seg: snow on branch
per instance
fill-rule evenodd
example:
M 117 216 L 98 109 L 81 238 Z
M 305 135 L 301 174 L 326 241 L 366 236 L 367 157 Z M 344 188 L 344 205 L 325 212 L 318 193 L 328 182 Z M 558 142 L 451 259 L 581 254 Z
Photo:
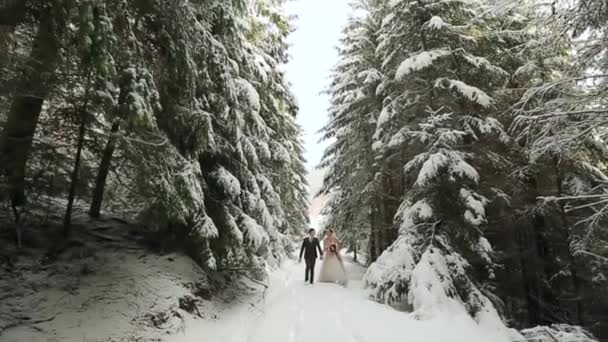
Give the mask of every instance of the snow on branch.
M 224 167 L 220 167 L 211 173 L 211 177 L 213 177 L 226 195 L 231 198 L 235 198 L 241 195 L 241 187 L 240 183 L 237 178 L 224 168 Z
M 452 55 L 452 51 L 445 49 L 437 49 L 435 50 L 427 51 L 423 51 L 408 58 L 402 62 L 397 70 L 395 78 L 398 80 L 403 78 L 409 74 L 413 72 L 421 70 L 428 67 L 432 65 L 434 61 L 440 58 Z
M 244 233 L 245 240 L 247 244 L 255 248 L 259 248 L 265 244 L 269 242 L 269 237 L 263 227 L 256 222 L 256 220 L 244 213 L 241 213 L 239 220 L 239 225 L 241 229 Z
M 486 222 L 485 211 L 485 207 L 489 201 L 484 197 L 467 189 L 462 188 L 460 191 L 460 197 L 464 202 L 466 209 L 464 215 L 465 220 L 474 226 L 478 226 Z
M 439 30 L 445 27 L 449 27 L 450 25 L 444 21 L 441 17 L 437 16 L 432 16 L 430 20 L 425 23 L 425 25 L 434 30 Z
M 456 178 L 463 179 L 468 179 L 476 183 L 479 181 L 479 174 L 470 164 L 465 161 L 465 154 L 460 152 L 446 149 L 440 149 L 439 151 L 431 154 L 425 153 L 419 155 L 405 165 L 404 171 L 408 172 L 418 165 L 422 164 L 415 184 L 418 186 L 425 186 L 440 175 L 441 170 L 445 170 L 452 181 L 456 180 Z
M 445 78 L 440 78 L 435 81 L 435 87 L 440 88 L 454 90 L 456 91 L 470 101 L 478 104 L 483 107 L 488 108 L 493 104 L 493 99 L 483 91 L 476 87 L 467 84 L 461 81 Z

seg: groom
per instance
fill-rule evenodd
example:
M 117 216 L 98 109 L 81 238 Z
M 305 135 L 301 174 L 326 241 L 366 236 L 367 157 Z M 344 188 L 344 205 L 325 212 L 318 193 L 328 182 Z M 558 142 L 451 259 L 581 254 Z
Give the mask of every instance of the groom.
M 320 246 L 319 241 L 315 236 L 315 229 L 310 228 L 308 232 L 308 237 L 304 239 L 301 247 L 299 259 L 300 263 L 302 258 L 302 254 L 304 254 L 306 264 L 305 279 L 306 283 L 310 278 L 310 284 L 312 284 L 314 280 L 314 270 L 315 264 L 317 257 L 317 249 L 319 252 L 319 256 L 322 261 L 323 257 L 323 253 Z

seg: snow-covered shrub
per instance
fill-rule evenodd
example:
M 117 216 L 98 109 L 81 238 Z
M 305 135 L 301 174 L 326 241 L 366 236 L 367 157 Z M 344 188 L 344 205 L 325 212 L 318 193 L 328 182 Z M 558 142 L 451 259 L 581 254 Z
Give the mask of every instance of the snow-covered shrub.
M 556 324 L 549 326 L 539 326 L 522 330 L 521 333 L 525 339 L 526 342 L 595 342 L 599 341 L 583 328 L 566 324 Z

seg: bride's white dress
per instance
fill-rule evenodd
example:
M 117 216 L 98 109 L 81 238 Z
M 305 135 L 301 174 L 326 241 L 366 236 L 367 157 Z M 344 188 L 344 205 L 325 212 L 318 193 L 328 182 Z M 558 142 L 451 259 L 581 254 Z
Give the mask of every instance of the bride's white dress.
M 323 259 L 318 280 L 320 282 L 324 282 L 337 283 L 346 286 L 348 281 L 347 277 L 341 257 L 336 253 L 340 252 L 333 252 L 328 249 L 323 253 Z
M 347 276 L 342 264 L 334 252 L 326 252 L 323 259 L 318 280 L 320 282 L 324 282 L 337 283 L 343 285 L 347 285 Z

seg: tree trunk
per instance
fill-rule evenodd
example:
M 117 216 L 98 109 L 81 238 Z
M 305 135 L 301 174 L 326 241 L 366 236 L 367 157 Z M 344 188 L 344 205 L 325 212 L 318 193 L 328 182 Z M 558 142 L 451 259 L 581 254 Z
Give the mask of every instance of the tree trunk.
M 514 239 L 518 249 L 518 254 L 519 264 L 522 274 L 522 284 L 526 302 L 526 308 L 528 320 L 528 325 L 532 326 L 541 324 L 541 310 L 539 307 L 539 298 L 541 298 L 541 291 L 538 279 L 539 272 L 536 270 L 540 268 L 537 264 L 536 252 L 529 251 L 536 245 L 534 234 L 530 234 L 530 227 L 524 226 L 514 228 Z
M 44 13 L 39 13 L 39 27 L 34 40 L 30 57 L 23 69 L 22 74 L 17 76 L 14 96 L 10 111 L 0 141 L 0 164 L 7 176 L 9 187 L 9 194 L 14 207 L 24 204 L 26 200 L 25 191 L 25 181 L 26 165 L 30 151 L 34 134 L 43 105 L 52 85 L 55 71 L 60 58 L 60 34 L 64 29 L 67 22 L 63 9 L 58 4 L 51 4 Z
M 567 245 L 567 250 L 569 265 L 570 277 L 575 297 L 575 314 L 577 321 L 576 323 L 580 325 L 584 325 L 584 321 L 582 316 L 583 310 L 583 296 L 581 290 L 581 282 L 577 270 L 575 258 L 570 247 L 571 239 L 568 222 L 563 202 L 558 202 L 562 227 L 563 236 Z M 563 178 L 558 159 L 554 157 L 554 164 L 556 176 L 556 188 L 557 192 L 556 196 L 559 197 L 563 196 L 562 185 Z
M 386 199 L 380 196 L 378 206 L 378 212 L 379 220 L 377 229 L 378 237 L 378 246 L 379 248 L 378 255 L 381 255 L 383 251 L 387 248 L 386 237 L 387 232 L 386 211 Z
M 73 209 L 73 203 L 75 198 L 75 194 L 78 181 L 79 171 L 81 159 L 82 151 L 84 144 L 86 128 L 86 123 L 83 117 L 80 124 L 76 156 L 73 170 L 71 176 L 71 182 L 69 191 L 68 200 L 65 217 L 64 218 L 64 234 L 65 236 L 69 235 L 70 230 L 72 213 Z
M 103 152 L 99 167 L 92 199 L 89 215 L 94 218 L 99 218 L 104 195 L 106 182 L 108 176 L 115 147 L 118 131 L 120 126 L 118 122 L 114 122 L 112 126 L 108 140 Z
M 381 218 L 379 215 L 378 209 L 376 204 L 374 204 L 372 211 L 373 221 L 372 232 L 374 236 L 374 252 L 375 256 L 374 261 L 382 254 L 382 246 L 381 231 L 380 233 L 381 227 Z M 375 203 L 378 203 L 377 199 L 376 197 Z
M 74 166 L 71 176 L 71 182 L 68 197 L 68 201 L 64 221 L 64 236 L 68 236 L 71 228 L 71 220 L 77 184 L 79 179 L 79 171 L 81 162 L 82 150 L 84 146 L 86 132 L 86 128 L 88 112 L 89 93 L 91 85 L 91 74 L 87 71 L 87 80 L 85 84 L 85 92 L 80 117 L 80 121 L 77 145 L 77 148 Z
M 16 39 L 14 33 L 15 28 L 25 20 L 27 10 L 26 1 L 0 1 L 0 70 L 3 70 L 8 64 L 10 55 L 16 47 Z M 0 84 L 0 90 L 3 94 L 8 93 L 11 85 L 9 84 Z
M 376 261 L 377 260 L 376 247 L 376 239 L 374 230 L 375 224 L 373 208 L 373 205 L 370 209 L 370 215 L 369 213 L 370 223 L 370 230 L 369 235 L 368 250 L 369 248 L 368 254 L 368 258 L 367 263 L 371 263 Z

